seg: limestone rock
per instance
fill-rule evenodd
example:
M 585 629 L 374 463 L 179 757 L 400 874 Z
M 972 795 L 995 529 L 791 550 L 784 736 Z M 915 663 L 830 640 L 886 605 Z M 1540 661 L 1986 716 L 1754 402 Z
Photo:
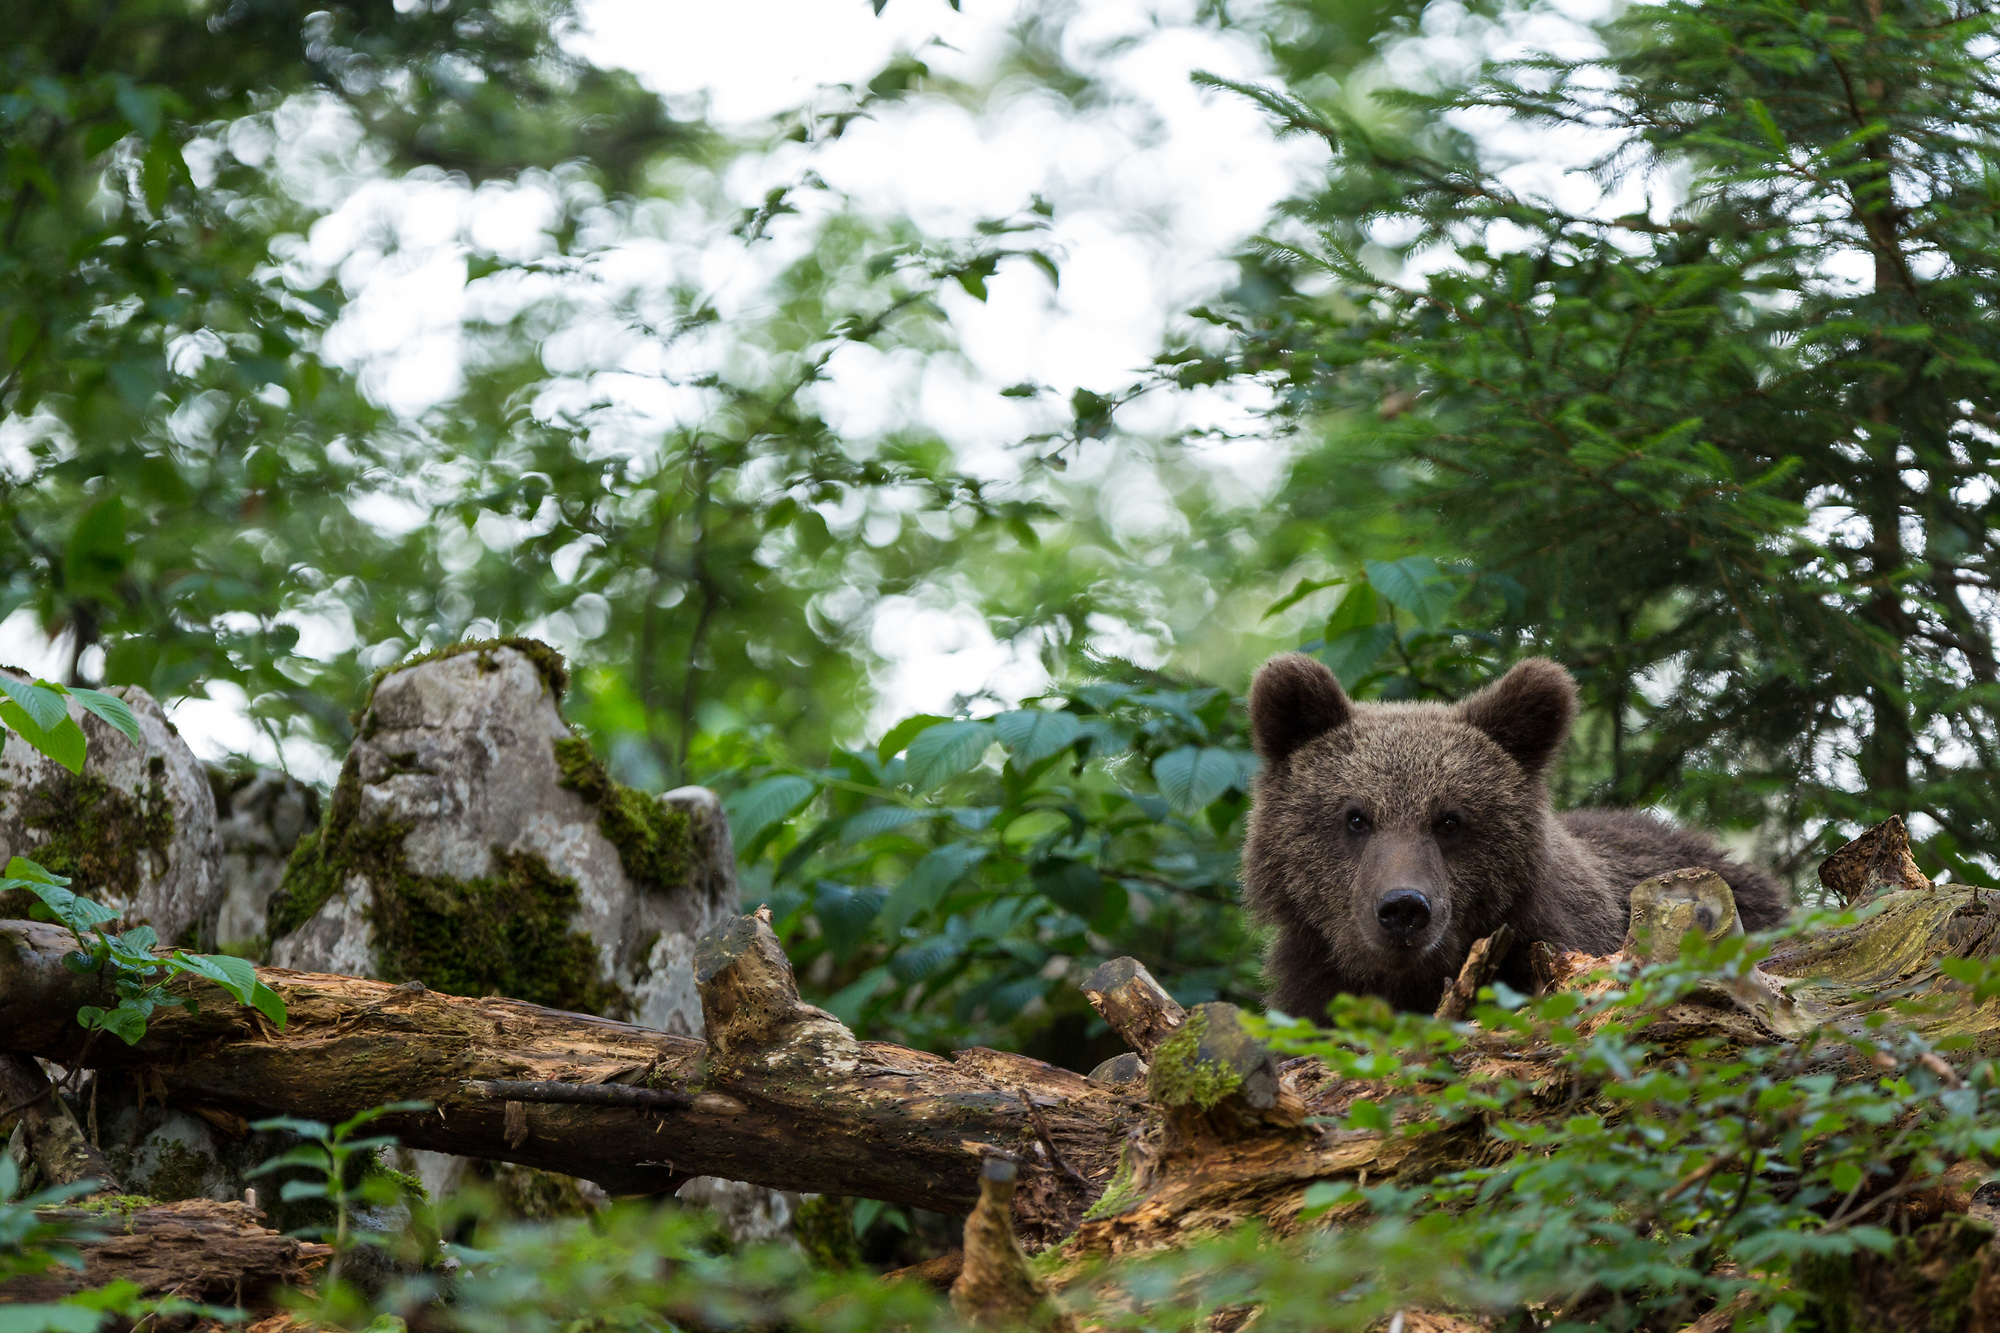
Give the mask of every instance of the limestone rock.
M 221 944 L 254 941 L 264 934 L 269 901 L 280 885 L 290 855 L 302 837 L 319 825 L 321 801 L 316 789 L 281 772 L 266 770 L 233 773 L 211 768 L 210 777 L 218 811 L 223 886 L 215 937 Z
M 111 689 L 137 717 L 143 740 L 137 744 L 71 700 L 70 711 L 84 729 L 89 748 L 82 774 L 73 774 L 16 738 L 0 749 L 0 864 L 18 854 L 72 879 L 75 890 L 121 912 L 125 926 L 151 924 L 163 942 L 212 947 L 222 887 L 216 809 L 205 770 L 150 695 L 136 686 Z M 0 900 L 0 913 L 25 916 L 25 902 Z
M 701 1033 L 701 1010 L 693 985 L 693 941 L 714 922 L 737 911 L 733 856 L 725 817 L 713 793 L 690 787 L 654 799 L 615 783 L 558 713 L 565 672 L 554 651 L 528 640 L 459 646 L 383 677 L 363 712 L 323 827 L 295 858 L 270 908 L 273 965 L 418 982 L 453 994 L 499 994 L 573 1010 L 597 1012 L 688 1036 Z

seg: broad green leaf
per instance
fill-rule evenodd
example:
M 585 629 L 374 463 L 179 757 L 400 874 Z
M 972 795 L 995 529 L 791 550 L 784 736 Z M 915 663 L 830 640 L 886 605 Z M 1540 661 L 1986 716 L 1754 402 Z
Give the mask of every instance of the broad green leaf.
M 68 716 L 61 691 L 44 684 L 30 684 L 16 679 L 0 671 L 0 691 L 21 707 L 40 729 L 45 731 L 57 726 Z
M 1083 733 L 1082 722 L 1073 713 L 1033 709 L 1002 713 L 992 719 L 993 729 L 1019 769 L 1070 747 Z
M 1360 583 L 1349 589 L 1329 615 L 1324 630 L 1324 637 L 1330 641 L 1341 635 L 1357 630 L 1374 627 L 1381 620 L 1378 594 L 1369 584 Z
M 1316 655 L 1350 691 L 1365 677 L 1395 641 L 1395 631 L 1391 625 L 1375 624 L 1328 639 Z
M 851 1029 L 859 1023 L 869 1001 L 890 978 L 887 966 L 878 966 L 871 969 L 825 1001 L 823 1007 Z
M 57 875 L 27 857 L 13 856 L 7 863 L 4 873 L 8 879 L 49 885 L 66 886 L 72 882 L 69 878 Z
M 1338 576 L 1333 578 L 1318 580 L 1303 579 L 1289 593 L 1275 601 L 1264 611 L 1262 618 L 1268 618 L 1282 612 L 1315 593 L 1348 582 L 1348 576 Z
M 258 985 L 255 966 L 245 959 L 221 955 L 202 955 L 179 953 L 170 960 L 176 968 L 202 976 L 216 983 L 240 1003 L 249 1004 L 253 993 Z
M 918 714 L 901 720 L 882 738 L 877 748 L 878 758 L 884 763 L 903 750 L 916 736 L 929 727 L 950 721 L 949 718 L 936 715 Z
M 328 1194 L 328 1186 L 323 1182 L 316 1182 L 296 1179 L 283 1182 L 280 1187 L 279 1196 L 282 1201 L 289 1202 L 309 1198 L 326 1198 Z
M 135 954 L 148 955 L 158 946 L 157 933 L 150 925 L 139 925 L 122 932 L 117 938 L 122 946 Z
M 1234 752 L 1218 747 L 1200 747 L 1189 745 L 1170 751 L 1155 761 L 1152 772 L 1158 788 L 1175 810 L 1185 816 L 1197 813 L 1240 782 L 1242 767 Z
M 1035 867 L 1033 880 L 1036 890 L 1056 905 L 1089 921 L 1094 921 L 1103 908 L 1107 883 L 1095 867 L 1087 863 L 1070 860 L 1056 860 L 1041 863 Z
M 93 1333 L 111 1317 L 109 1312 L 75 1305 L 25 1304 L 0 1306 L 0 1333 Z
M 86 757 L 87 741 L 79 725 L 64 712 L 59 723 L 48 729 L 41 728 L 24 708 L 11 699 L 0 703 L 0 722 L 11 728 L 34 748 L 75 774 L 81 774 Z
M 936 907 L 951 887 L 985 859 L 989 849 L 970 843 L 958 842 L 936 848 L 920 860 L 905 880 L 891 894 L 880 916 L 882 930 L 892 936 L 915 917 Z
M 97 927 L 117 919 L 118 913 L 59 884 L 45 883 L 38 880 L 24 879 L 17 883 L 37 895 L 61 924 L 78 936 L 80 941 Z
M 929 727 L 913 739 L 907 747 L 905 780 L 915 791 L 928 791 L 977 765 L 996 736 L 992 724 L 984 721 L 959 721 Z
M 1843 1161 L 1836 1164 L 1829 1174 L 1829 1180 L 1834 1190 L 1842 1194 L 1847 1194 L 1858 1188 L 1864 1178 L 1862 1170 L 1852 1162 Z
M 135 743 L 141 742 L 142 736 L 136 717 L 124 701 L 111 694 L 87 688 L 70 688 L 67 692 L 85 708 L 111 725 Z
M 1450 580 L 1441 574 L 1435 562 L 1427 557 L 1414 556 L 1391 562 L 1365 562 L 1369 583 L 1388 601 L 1415 617 L 1425 629 L 1436 630 L 1444 624 L 1457 597 L 1457 591 Z
M 282 1031 L 287 1027 L 288 1011 L 282 996 L 260 981 L 251 995 L 250 1004 Z
M 849 818 L 842 827 L 838 840 L 842 845 L 851 845 L 879 835 L 929 820 L 934 812 L 909 807 L 884 805 L 864 810 Z
M 760 834 L 797 811 L 817 792 L 817 783 L 799 775 L 778 775 L 763 780 L 732 795 L 724 804 L 735 843 L 739 849 L 748 848 Z
M 1385 1131 L 1390 1127 L 1389 1119 L 1377 1102 L 1363 1098 L 1351 1103 L 1348 1116 L 1348 1124 L 1350 1128 L 1362 1130 Z
M 144 1007 L 127 1000 L 115 1008 L 107 1011 L 94 1006 L 84 1006 L 78 1010 L 78 1021 L 84 1027 L 101 1029 L 119 1037 L 129 1045 L 135 1045 L 145 1034 L 147 1017 L 151 1006 Z
M 913 984 L 930 978 L 959 956 L 962 947 L 948 936 L 938 935 L 909 946 L 898 952 L 889 963 L 891 974 L 906 984 Z

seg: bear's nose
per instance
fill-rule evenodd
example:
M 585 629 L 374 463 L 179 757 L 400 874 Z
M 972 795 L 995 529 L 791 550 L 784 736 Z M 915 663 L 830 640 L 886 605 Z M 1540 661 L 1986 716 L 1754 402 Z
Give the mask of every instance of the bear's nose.
M 1397 889 L 1384 894 L 1377 904 L 1376 914 L 1379 925 L 1398 943 L 1407 943 L 1428 926 L 1431 919 L 1431 907 L 1427 897 L 1422 892 L 1412 889 Z

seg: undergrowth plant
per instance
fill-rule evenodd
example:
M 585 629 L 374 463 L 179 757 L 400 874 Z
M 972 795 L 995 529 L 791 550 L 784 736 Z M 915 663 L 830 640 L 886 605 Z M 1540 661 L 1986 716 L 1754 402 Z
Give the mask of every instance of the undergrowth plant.
M 367 1109 L 335 1125 L 312 1119 L 280 1117 L 254 1122 L 251 1129 L 294 1134 L 305 1141 L 246 1172 L 251 1179 L 282 1170 L 302 1168 L 318 1176 L 288 1179 L 280 1187 L 280 1199 L 288 1203 L 304 1199 L 326 1200 L 333 1210 L 333 1222 L 302 1228 L 298 1234 L 325 1240 L 335 1251 L 325 1279 L 330 1288 L 338 1283 L 347 1256 L 359 1245 L 381 1246 L 396 1238 L 354 1225 L 357 1208 L 393 1206 L 407 1197 L 408 1190 L 399 1180 L 368 1169 L 384 1150 L 397 1146 L 397 1138 L 387 1135 L 365 1135 L 361 1132 L 383 1116 L 430 1111 L 430 1102 L 400 1101 Z

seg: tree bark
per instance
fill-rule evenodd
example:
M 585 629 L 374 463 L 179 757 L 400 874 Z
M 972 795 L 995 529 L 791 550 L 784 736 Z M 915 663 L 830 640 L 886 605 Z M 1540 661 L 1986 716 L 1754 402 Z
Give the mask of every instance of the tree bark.
M 0 1305 L 52 1301 L 120 1279 L 132 1281 L 147 1295 L 170 1294 L 197 1301 L 243 1306 L 260 1313 L 273 1309 L 278 1291 L 305 1285 L 333 1252 L 329 1247 L 281 1235 L 262 1226 L 262 1213 L 247 1203 L 193 1199 L 123 1211 L 52 1210 L 52 1216 L 70 1220 L 99 1233 L 102 1239 L 78 1245 L 84 1266 L 80 1271 L 62 1265 L 0 1284 Z

